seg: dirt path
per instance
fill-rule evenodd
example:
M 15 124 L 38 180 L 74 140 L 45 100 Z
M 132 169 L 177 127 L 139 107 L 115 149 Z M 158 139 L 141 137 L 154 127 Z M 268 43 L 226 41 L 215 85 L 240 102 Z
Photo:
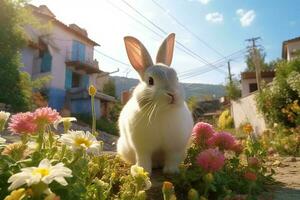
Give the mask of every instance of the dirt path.
M 294 157 L 278 157 L 273 160 L 273 167 L 276 173 L 275 173 L 274 177 L 278 184 L 279 185 L 274 188 L 273 196 L 272 194 L 274 200 L 300 200 L 300 157 L 292 158 Z

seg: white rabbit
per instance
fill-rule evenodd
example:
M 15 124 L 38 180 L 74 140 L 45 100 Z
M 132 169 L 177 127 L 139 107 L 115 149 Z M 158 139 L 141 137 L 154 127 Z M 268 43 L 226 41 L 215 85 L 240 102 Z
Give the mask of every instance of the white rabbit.
M 184 100 L 183 90 L 180 86 L 175 70 L 169 67 L 172 61 L 175 38 L 175 34 L 171 33 L 164 41 L 160 47 L 157 56 L 155 66 L 148 52 L 142 43 L 134 37 L 129 36 L 124 38 L 127 54 L 131 64 L 135 70 L 139 73 L 140 78 L 140 82 L 134 90 L 132 96 L 120 113 L 119 122 L 120 137 L 117 146 L 117 152 L 122 158 L 130 163 L 143 167 L 147 172 L 151 174 L 152 166 L 164 166 L 163 173 L 173 173 L 178 172 L 178 166 L 185 156 L 187 145 L 192 131 L 193 121 L 192 116 Z

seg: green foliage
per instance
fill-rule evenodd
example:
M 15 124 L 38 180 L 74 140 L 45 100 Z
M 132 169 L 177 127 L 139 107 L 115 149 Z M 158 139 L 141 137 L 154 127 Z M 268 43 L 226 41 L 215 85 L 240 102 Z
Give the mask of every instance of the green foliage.
M 233 118 L 232 118 L 228 109 L 227 109 L 223 111 L 220 116 L 218 120 L 218 128 L 222 130 L 227 129 L 229 129 L 233 127 Z
M 226 96 L 227 96 L 232 100 L 236 100 L 241 97 L 241 91 L 239 81 L 235 79 L 234 78 L 232 82 L 227 82 L 226 86 L 225 87 Z
M 269 151 L 271 153 L 276 152 L 282 155 L 287 155 L 300 156 L 300 136 L 299 138 L 300 127 L 296 128 L 287 128 L 283 126 L 279 125 L 277 125 L 274 127 L 264 132 L 260 140 L 263 145 L 263 147 Z
M 257 49 L 257 48 L 253 51 L 255 52 L 251 51 L 246 55 L 246 61 L 247 67 L 246 71 L 254 72 L 255 70 L 255 63 L 253 62 L 256 58 L 257 59 L 262 71 L 270 70 L 274 69 L 274 63 L 266 63 L 265 61 L 266 53 L 261 49 Z M 255 59 L 255 55 L 256 53 L 256 57 Z
M 29 10 L 25 9 L 26 0 L 20 0 L 16 1 L 12 0 L 4 0 L 0 2 L 0 47 L 1 51 L 0 56 L 0 94 L 0 102 L 10 105 L 14 111 L 23 111 L 28 109 L 32 109 L 32 89 L 35 89 L 35 84 L 41 81 L 35 81 L 31 82 L 29 74 L 20 71 L 20 67 L 22 67 L 20 51 L 27 43 L 27 37 L 25 34 L 23 27 L 26 25 L 32 25 L 38 27 L 38 22 L 34 19 Z
M 103 88 L 103 92 L 108 95 L 115 97 L 116 97 L 116 88 L 115 83 L 113 79 L 109 79 L 107 83 L 104 84 Z
M 300 59 L 288 62 L 284 61 L 279 62 L 276 67 L 276 75 L 271 85 L 264 87 L 261 93 L 258 94 L 256 98 L 258 110 L 261 112 L 268 121 L 270 125 L 274 123 L 282 124 L 288 127 L 293 127 L 299 125 L 300 120 L 293 120 L 299 118 L 299 113 L 294 112 L 290 109 L 295 101 L 299 99 L 299 79 L 296 78 L 299 76 L 300 68 Z M 295 115 L 292 120 L 288 115 Z
M 26 12 L 23 6 L 24 6 L 25 1 L 2 0 L 0 3 L 0 47 L 1 51 L 0 56 L 0 94 L 0 102 L 8 104 L 12 106 L 13 110 L 23 110 L 27 108 L 29 104 L 26 101 L 26 92 L 22 91 L 21 75 L 20 74 L 19 67 L 21 67 L 20 59 L 20 50 L 26 43 L 25 37 L 23 32 L 22 27 L 26 21 Z

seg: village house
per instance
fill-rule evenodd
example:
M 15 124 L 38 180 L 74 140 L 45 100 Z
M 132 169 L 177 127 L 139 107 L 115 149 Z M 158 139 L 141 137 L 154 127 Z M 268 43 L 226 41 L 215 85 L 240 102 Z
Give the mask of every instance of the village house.
M 241 75 L 241 93 L 242 97 L 243 97 L 247 96 L 253 92 L 257 91 L 258 88 L 257 87 L 256 72 L 242 72 Z M 273 81 L 273 79 L 275 76 L 275 72 L 273 71 L 265 71 L 261 72 L 261 79 L 264 84 L 267 84 Z
M 94 47 L 100 45 L 89 38 L 86 30 L 74 24 L 67 25 L 58 20 L 48 7 L 44 5 L 38 7 L 28 4 L 28 8 L 32 10 L 33 15 L 40 21 L 42 25 L 50 24 L 46 31 L 33 28 L 30 26 L 26 26 L 25 29 L 28 36 L 29 44 L 26 48 L 22 49 L 22 60 L 24 65 L 23 70 L 29 73 L 33 79 L 38 77 L 50 75 L 52 78 L 47 87 L 48 105 L 60 111 L 64 110 L 68 110 L 72 113 L 91 113 L 91 108 L 90 99 L 87 88 L 91 84 L 95 85 L 98 91 L 95 97 L 95 107 L 97 118 L 104 115 L 107 115 L 109 104 L 115 102 L 115 98 L 106 94 L 102 93 L 103 87 L 108 78 L 108 74 L 99 69 L 99 63 L 94 57 Z
M 300 37 L 297 37 L 292 39 L 284 41 L 282 44 L 282 58 L 288 61 L 292 60 L 294 58 L 300 54 Z

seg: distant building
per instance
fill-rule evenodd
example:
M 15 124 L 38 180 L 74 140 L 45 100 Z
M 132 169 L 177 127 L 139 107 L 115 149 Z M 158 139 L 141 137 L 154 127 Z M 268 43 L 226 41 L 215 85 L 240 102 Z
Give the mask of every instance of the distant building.
M 47 88 L 48 105 L 58 110 L 67 109 L 74 113 L 91 113 L 90 97 L 87 92 L 88 86 L 92 84 L 96 86 L 98 91 L 95 97 L 95 106 L 97 117 L 99 117 L 106 112 L 109 102 L 114 102 L 115 98 L 101 93 L 104 84 L 107 78 L 104 72 L 99 69 L 98 61 L 94 57 L 94 46 L 100 46 L 96 42 L 89 38 L 86 30 L 74 24 L 67 25 L 58 20 L 48 7 L 44 5 L 38 7 L 28 4 L 28 8 L 32 10 L 33 15 L 43 24 L 49 24 L 49 31 L 35 29 L 30 26 L 26 26 L 25 30 L 29 38 L 29 45 L 22 50 L 22 59 L 24 66 L 23 70 L 29 73 L 33 79 L 47 75 L 51 75 L 52 79 Z
M 296 57 L 298 55 L 299 57 L 300 49 L 300 37 L 297 37 L 292 39 L 284 41 L 282 44 L 282 58 L 289 61 Z
M 241 89 L 242 97 L 244 97 L 252 93 L 253 92 L 257 91 L 257 89 L 256 72 L 242 72 L 241 75 Z M 261 72 L 261 78 L 262 82 L 268 83 L 273 81 L 273 79 L 275 76 L 275 72 L 273 71 L 265 71 Z

